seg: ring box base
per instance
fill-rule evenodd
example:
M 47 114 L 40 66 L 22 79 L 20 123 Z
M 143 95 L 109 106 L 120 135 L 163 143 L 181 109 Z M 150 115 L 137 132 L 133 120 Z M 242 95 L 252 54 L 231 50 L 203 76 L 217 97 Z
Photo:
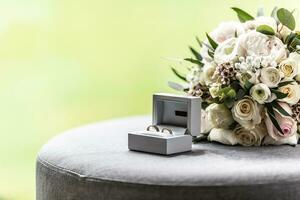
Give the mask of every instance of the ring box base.
M 128 134 L 128 148 L 131 150 L 140 151 L 165 155 L 169 155 L 174 154 L 191 151 L 192 147 L 192 136 L 188 135 L 171 136 L 167 136 L 163 137 L 146 135 L 141 132 L 132 132 Z

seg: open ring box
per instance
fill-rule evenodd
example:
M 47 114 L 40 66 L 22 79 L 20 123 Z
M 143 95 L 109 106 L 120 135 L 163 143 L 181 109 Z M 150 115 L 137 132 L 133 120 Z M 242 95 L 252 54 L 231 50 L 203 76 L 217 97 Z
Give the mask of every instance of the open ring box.
M 152 129 L 145 127 L 145 129 L 140 131 L 130 132 L 128 135 L 128 148 L 131 150 L 147 152 L 167 155 L 190 151 L 192 148 L 192 136 L 196 136 L 200 134 L 201 105 L 201 99 L 198 97 L 159 93 L 153 95 L 152 127 L 160 129 L 158 130 Z M 161 132 L 164 128 L 165 131 Z

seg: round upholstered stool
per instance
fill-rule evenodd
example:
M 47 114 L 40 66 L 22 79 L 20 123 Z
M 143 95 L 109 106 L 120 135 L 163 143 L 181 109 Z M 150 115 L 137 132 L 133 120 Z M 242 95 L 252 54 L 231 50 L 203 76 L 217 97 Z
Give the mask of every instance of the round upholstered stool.
M 290 146 L 249 148 L 224 146 L 219 144 L 205 143 L 194 145 L 192 152 L 171 156 L 165 156 L 129 151 L 127 147 L 127 131 L 144 130 L 152 121 L 147 117 L 134 117 L 89 125 L 72 130 L 56 137 L 43 147 L 37 158 L 36 189 L 37 200 L 155 200 L 159 199 L 166 200 L 263 200 L 267 199 L 278 200 L 300 200 L 300 148 Z

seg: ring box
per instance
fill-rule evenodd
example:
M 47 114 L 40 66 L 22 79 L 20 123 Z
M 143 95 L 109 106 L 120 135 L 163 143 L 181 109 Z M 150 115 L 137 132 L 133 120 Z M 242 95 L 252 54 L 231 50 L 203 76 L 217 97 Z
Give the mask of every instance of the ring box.
M 163 129 L 168 130 L 163 132 L 159 132 L 148 130 L 145 126 L 145 130 L 132 132 L 128 133 L 128 148 L 131 150 L 147 152 L 167 155 L 190 151 L 192 148 L 192 136 L 196 136 L 200 134 L 201 105 L 201 99 L 198 97 L 170 94 L 158 93 L 153 95 L 153 102 L 152 125 L 155 125 L 160 131 Z

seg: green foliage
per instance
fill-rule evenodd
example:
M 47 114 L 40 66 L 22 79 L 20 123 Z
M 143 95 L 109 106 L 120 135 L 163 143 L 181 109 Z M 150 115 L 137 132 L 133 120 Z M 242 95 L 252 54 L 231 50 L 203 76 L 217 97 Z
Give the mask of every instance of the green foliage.
M 294 52 L 297 51 L 298 53 L 297 46 L 299 46 L 300 44 L 300 34 L 296 32 L 297 33 L 292 33 L 289 35 L 287 37 L 285 41 L 285 42 L 287 45 L 288 49 L 290 52 Z
M 292 30 L 294 30 L 296 26 L 295 18 L 294 17 L 292 13 L 286 9 L 284 8 L 279 8 L 281 9 L 277 10 L 277 17 L 280 23 Z
M 245 90 L 248 91 L 252 88 L 254 84 L 252 83 L 248 80 L 247 79 L 244 85 Z
M 175 68 L 171 67 L 172 72 L 179 78 L 182 80 L 186 82 L 187 80 L 186 81 L 186 76 L 177 71 Z
M 249 14 L 241 9 L 236 7 L 232 7 L 232 8 L 236 13 L 240 22 L 245 22 L 251 20 L 252 20 L 255 18 Z
M 269 104 L 265 104 L 267 109 L 267 114 L 268 112 L 269 117 L 275 128 L 283 134 L 283 132 L 279 124 L 278 123 L 277 119 L 276 119 L 274 110 L 272 105 L 268 103 Z
M 282 108 L 278 102 L 274 101 L 270 104 L 274 107 L 272 108 L 274 108 L 280 112 L 282 114 L 286 116 L 287 116 L 291 117 L 289 113 Z
M 275 94 L 277 98 L 278 99 L 282 99 L 287 97 L 289 95 L 287 94 L 286 94 L 274 89 L 271 89 L 271 92 Z
M 256 31 L 262 33 L 266 35 L 271 35 L 271 36 L 275 35 L 275 31 L 270 26 L 266 25 L 261 25 L 257 27 Z
M 196 64 L 201 67 L 204 65 L 203 63 L 198 60 L 191 58 L 186 58 L 183 60 L 190 62 L 194 64 Z
M 218 44 L 210 37 L 208 33 L 206 33 L 206 36 L 211 46 L 214 50 L 218 47 Z
M 278 84 L 278 87 L 282 87 L 292 83 L 296 81 L 293 80 L 291 81 L 285 81 Z
M 193 47 L 189 47 L 190 50 L 197 60 L 202 61 L 203 58 L 202 57 L 199 52 L 194 49 Z

